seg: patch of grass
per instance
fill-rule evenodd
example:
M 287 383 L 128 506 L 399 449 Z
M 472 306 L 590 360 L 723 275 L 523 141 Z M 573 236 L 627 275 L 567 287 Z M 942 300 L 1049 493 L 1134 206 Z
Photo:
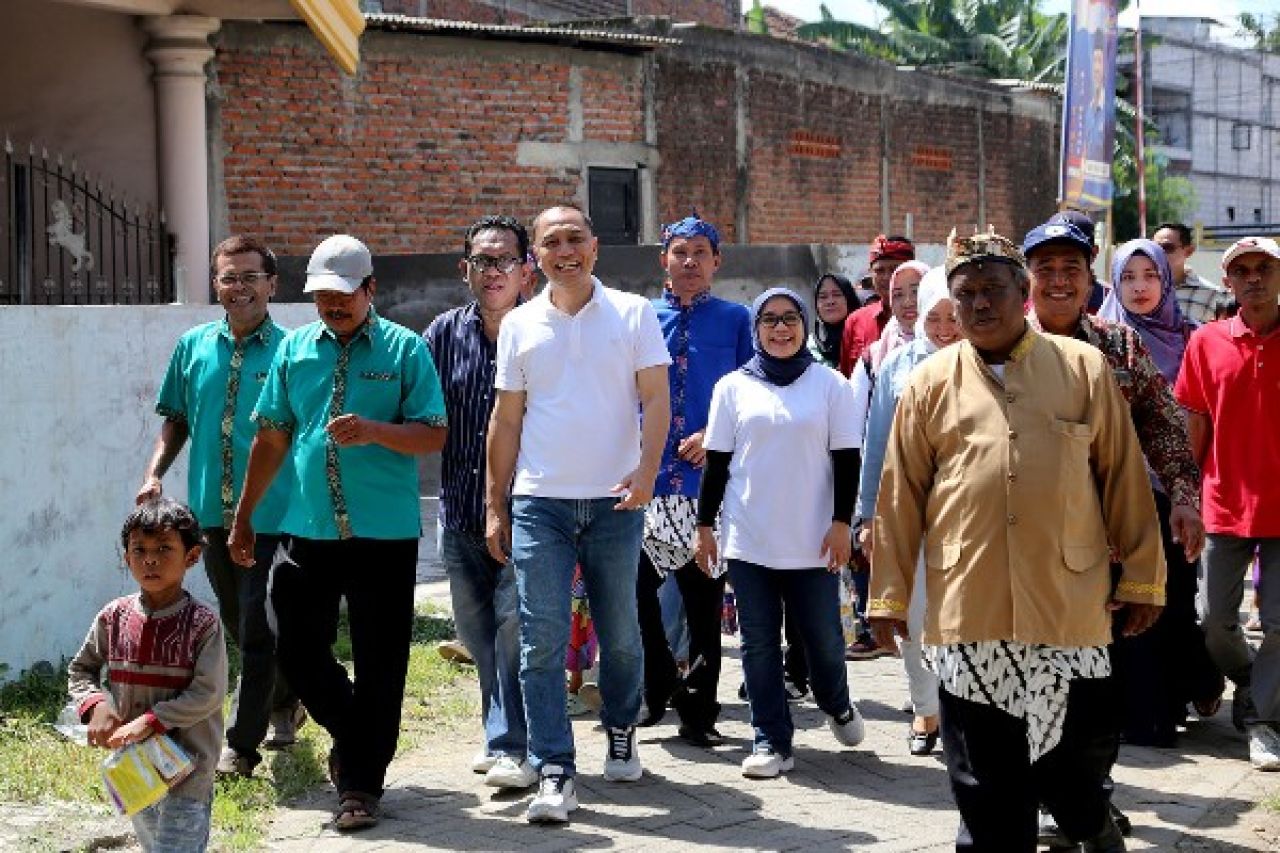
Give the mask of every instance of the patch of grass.
M 1276 791 L 1263 799 L 1262 804 L 1265 808 L 1274 813 L 1280 813 L 1280 791 Z
M 77 802 L 103 802 L 98 765 L 106 753 L 64 740 L 51 726 L 66 702 L 65 666 L 59 671 L 52 667 L 34 668 L 0 687 L 0 800 L 37 803 L 58 800 Z M 213 806 L 213 849 L 227 851 L 260 850 L 268 821 L 274 809 L 327 781 L 326 760 L 332 742 L 325 731 L 312 721 L 300 729 L 298 743 L 290 750 L 266 753 L 253 778 L 218 779 Z M 473 670 L 444 661 L 435 651 L 435 642 L 456 636 L 451 619 L 441 609 L 429 607 L 416 613 L 397 755 L 410 751 L 433 734 L 453 731 L 475 721 L 479 710 Z M 351 662 L 349 626 L 342 616 L 334 654 L 349 666 Z

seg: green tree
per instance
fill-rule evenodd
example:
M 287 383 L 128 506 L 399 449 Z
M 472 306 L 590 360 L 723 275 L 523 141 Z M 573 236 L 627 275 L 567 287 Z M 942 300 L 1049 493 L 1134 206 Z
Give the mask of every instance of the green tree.
M 1265 14 L 1255 15 L 1244 11 L 1238 17 L 1237 35 L 1254 40 L 1253 46 L 1256 50 L 1269 53 L 1280 53 L 1280 13 L 1272 13 L 1269 25 Z

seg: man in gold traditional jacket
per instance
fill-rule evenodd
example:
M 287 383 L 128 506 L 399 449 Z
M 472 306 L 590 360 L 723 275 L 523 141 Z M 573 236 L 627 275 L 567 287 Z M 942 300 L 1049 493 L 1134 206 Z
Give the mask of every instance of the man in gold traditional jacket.
M 926 658 L 939 675 L 943 742 L 953 791 L 962 819 L 956 850 L 1030 853 L 1036 849 L 1037 801 L 1045 803 L 1066 835 L 1089 851 L 1124 851 L 1124 841 L 1109 814 L 1103 783 L 1117 748 L 1116 704 L 1107 652 L 1113 610 L 1126 608 L 1125 634 L 1137 634 L 1153 623 L 1164 600 L 1164 563 L 1159 527 L 1143 458 L 1125 400 L 1100 352 L 1075 340 L 1040 334 L 1027 326 L 1021 310 L 1029 292 L 1025 261 L 1016 245 L 992 232 L 948 240 L 946 267 L 951 295 L 967 340 L 930 357 L 917 368 L 898 402 L 877 503 L 869 612 L 880 643 L 906 631 L 905 617 L 918 558 L 923 550 L 928 607 L 923 639 Z M 1117 582 L 1109 569 L 1113 559 L 1124 567 Z

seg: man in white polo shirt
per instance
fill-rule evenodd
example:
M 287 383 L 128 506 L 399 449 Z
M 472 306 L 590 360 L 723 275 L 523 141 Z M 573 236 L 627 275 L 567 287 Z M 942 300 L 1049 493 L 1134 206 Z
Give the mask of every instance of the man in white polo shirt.
M 508 313 L 499 333 L 495 382 L 497 397 L 488 437 L 486 538 L 493 558 L 514 563 L 520 604 L 521 676 L 528 730 L 528 761 L 540 774 L 540 787 L 526 815 L 531 822 L 565 822 L 576 805 L 574 740 L 567 713 L 564 665 L 570 625 L 570 587 L 575 564 L 580 564 L 600 645 L 602 718 L 608 740 L 604 777 L 612 781 L 636 781 L 642 774 L 633 732 L 640 705 L 643 663 L 635 591 L 643 525 L 643 507 L 652 496 L 670 419 L 667 367 L 670 359 L 655 311 L 645 298 L 604 287 L 592 274 L 599 247 L 588 216 L 573 205 L 545 209 L 533 222 L 533 251 L 549 283 L 544 292 Z

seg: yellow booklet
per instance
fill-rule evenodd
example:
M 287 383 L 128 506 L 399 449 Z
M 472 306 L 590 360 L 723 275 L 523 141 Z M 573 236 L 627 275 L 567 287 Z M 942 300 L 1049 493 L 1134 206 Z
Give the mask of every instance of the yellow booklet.
M 108 796 L 118 813 L 130 816 L 154 804 L 166 796 L 169 790 L 188 776 L 194 768 L 194 763 L 181 747 L 167 735 L 156 735 L 138 743 L 130 744 L 115 751 L 102 762 L 102 776 Z

